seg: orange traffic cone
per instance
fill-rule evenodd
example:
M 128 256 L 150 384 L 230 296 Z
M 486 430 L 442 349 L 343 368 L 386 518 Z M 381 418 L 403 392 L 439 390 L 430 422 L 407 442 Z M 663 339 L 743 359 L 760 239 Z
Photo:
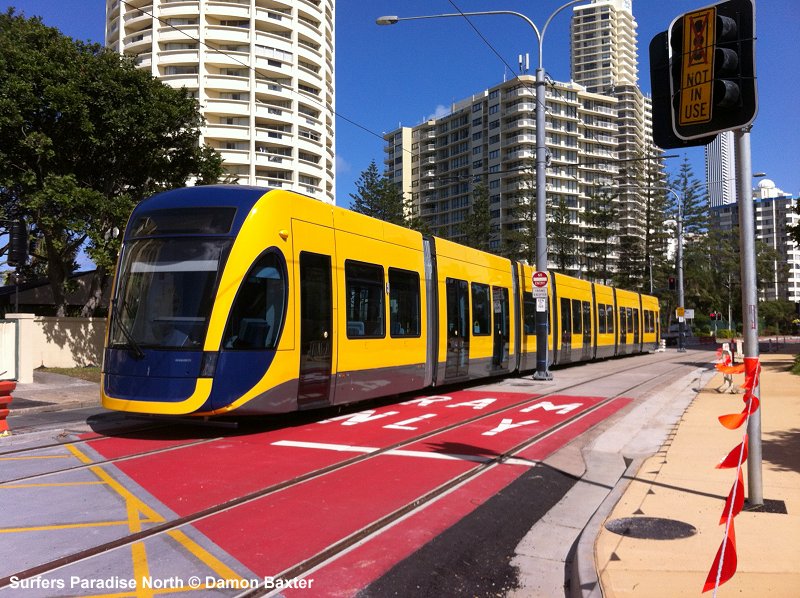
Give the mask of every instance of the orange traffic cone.
M 9 409 L 8 407 L 12 400 L 11 392 L 15 389 L 16 383 L 12 381 L 0 381 L 0 436 L 5 436 L 10 434 L 9 428 L 6 419 L 9 413 Z

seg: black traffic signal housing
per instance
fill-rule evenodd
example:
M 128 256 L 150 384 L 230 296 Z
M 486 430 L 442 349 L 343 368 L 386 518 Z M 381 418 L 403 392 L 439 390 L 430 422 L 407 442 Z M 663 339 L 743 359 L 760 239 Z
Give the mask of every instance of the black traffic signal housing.
M 710 143 L 715 139 L 716 135 L 689 140 L 682 139 L 676 136 L 673 127 L 673 107 L 671 87 L 671 73 L 668 46 L 668 32 L 664 31 L 656 35 L 652 40 L 649 47 L 650 70 L 652 105 L 652 118 L 653 140 L 656 145 L 663 149 L 671 149 L 695 146 L 706 145 Z
M 676 278 L 672 276 L 671 275 L 668 279 L 668 289 L 671 290 L 676 290 L 677 286 L 676 285 Z
M 728 0 L 721 3 L 687 13 L 675 19 L 669 29 L 670 78 L 672 103 L 671 110 L 673 131 L 678 138 L 684 140 L 696 140 L 725 131 L 744 127 L 752 123 L 757 112 L 757 97 L 755 67 L 755 24 L 753 0 Z
M 23 220 L 13 220 L 9 227 L 9 246 L 7 263 L 12 266 L 18 267 L 23 266 L 27 263 L 28 253 L 28 232 L 26 224 Z
M 718 321 L 722 320 L 722 313 L 720 312 L 712 312 L 708 315 L 712 321 Z

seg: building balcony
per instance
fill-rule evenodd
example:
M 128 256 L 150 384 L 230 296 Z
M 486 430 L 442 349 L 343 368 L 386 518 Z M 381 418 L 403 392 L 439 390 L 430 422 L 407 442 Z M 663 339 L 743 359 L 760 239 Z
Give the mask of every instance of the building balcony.
M 205 89 L 212 89 L 237 92 L 249 92 L 250 86 L 249 77 L 243 77 L 224 75 L 207 75 L 204 77 Z
M 274 154 L 269 153 L 265 151 L 255 151 L 255 162 L 257 166 L 274 167 L 278 167 L 283 169 L 292 170 L 295 168 L 295 161 L 292 157 Z
M 213 124 L 207 124 L 204 128 L 204 137 L 222 140 L 249 141 L 250 137 L 250 127 L 239 125 Z
M 144 30 L 125 37 L 123 41 L 123 46 L 126 54 L 136 54 L 150 50 L 152 46 L 152 30 Z
M 248 45 L 250 42 L 250 33 L 249 29 L 237 27 L 230 27 L 218 25 L 207 25 L 205 28 L 205 38 L 207 42 L 225 44 L 235 44 Z M 184 35 L 183 40 L 187 39 Z
M 204 115 L 214 114 L 241 117 L 248 117 L 250 113 L 249 108 L 249 101 L 245 100 L 219 99 L 209 98 L 204 101 Z
M 213 18 L 228 19 L 250 19 L 250 3 L 246 0 L 208 0 L 206 15 Z
M 199 87 L 199 76 L 196 74 L 176 74 L 172 75 L 162 75 L 158 77 L 160 81 L 174 88 L 178 88 L 185 87 L 190 90 L 197 90 Z
M 535 103 L 523 102 L 507 108 L 503 112 L 503 116 L 508 116 L 516 114 L 521 114 L 533 112 L 535 111 Z
M 186 64 L 197 65 L 199 62 L 199 50 L 188 50 L 171 50 L 158 52 L 158 61 L 159 65 L 188 65 Z
M 153 6 L 152 4 L 138 8 L 128 8 L 125 13 L 123 19 L 126 29 L 134 29 L 145 24 L 151 24 L 153 19 L 152 15 L 153 11 Z

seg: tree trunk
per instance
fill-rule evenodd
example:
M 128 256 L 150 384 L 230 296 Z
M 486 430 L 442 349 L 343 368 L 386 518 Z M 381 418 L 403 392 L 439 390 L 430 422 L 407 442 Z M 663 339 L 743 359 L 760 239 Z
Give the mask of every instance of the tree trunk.
M 105 287 L 109 276 L 107 270 L 103 267 L 98 267 L 91 279 L 90 287 L 87 301 L 81 311 L 81 317 L 92 317 L 101 304 Z

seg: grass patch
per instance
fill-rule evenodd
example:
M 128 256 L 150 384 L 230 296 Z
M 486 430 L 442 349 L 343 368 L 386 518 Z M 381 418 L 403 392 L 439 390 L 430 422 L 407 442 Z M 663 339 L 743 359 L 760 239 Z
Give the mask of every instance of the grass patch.
M 48 368 L 46 367 L 38 368 L 38 371 L 53 373 L 64 375 L 77 378 L 88 381 L 99 383 L 101 379 L 101 368 L 98 366 L 91 366 L 87 367 L 65 368 Z
M 800 354 L 796 356 L 795 357 L 794 364 L 790 370 L 792 374 L 800 376 Z

